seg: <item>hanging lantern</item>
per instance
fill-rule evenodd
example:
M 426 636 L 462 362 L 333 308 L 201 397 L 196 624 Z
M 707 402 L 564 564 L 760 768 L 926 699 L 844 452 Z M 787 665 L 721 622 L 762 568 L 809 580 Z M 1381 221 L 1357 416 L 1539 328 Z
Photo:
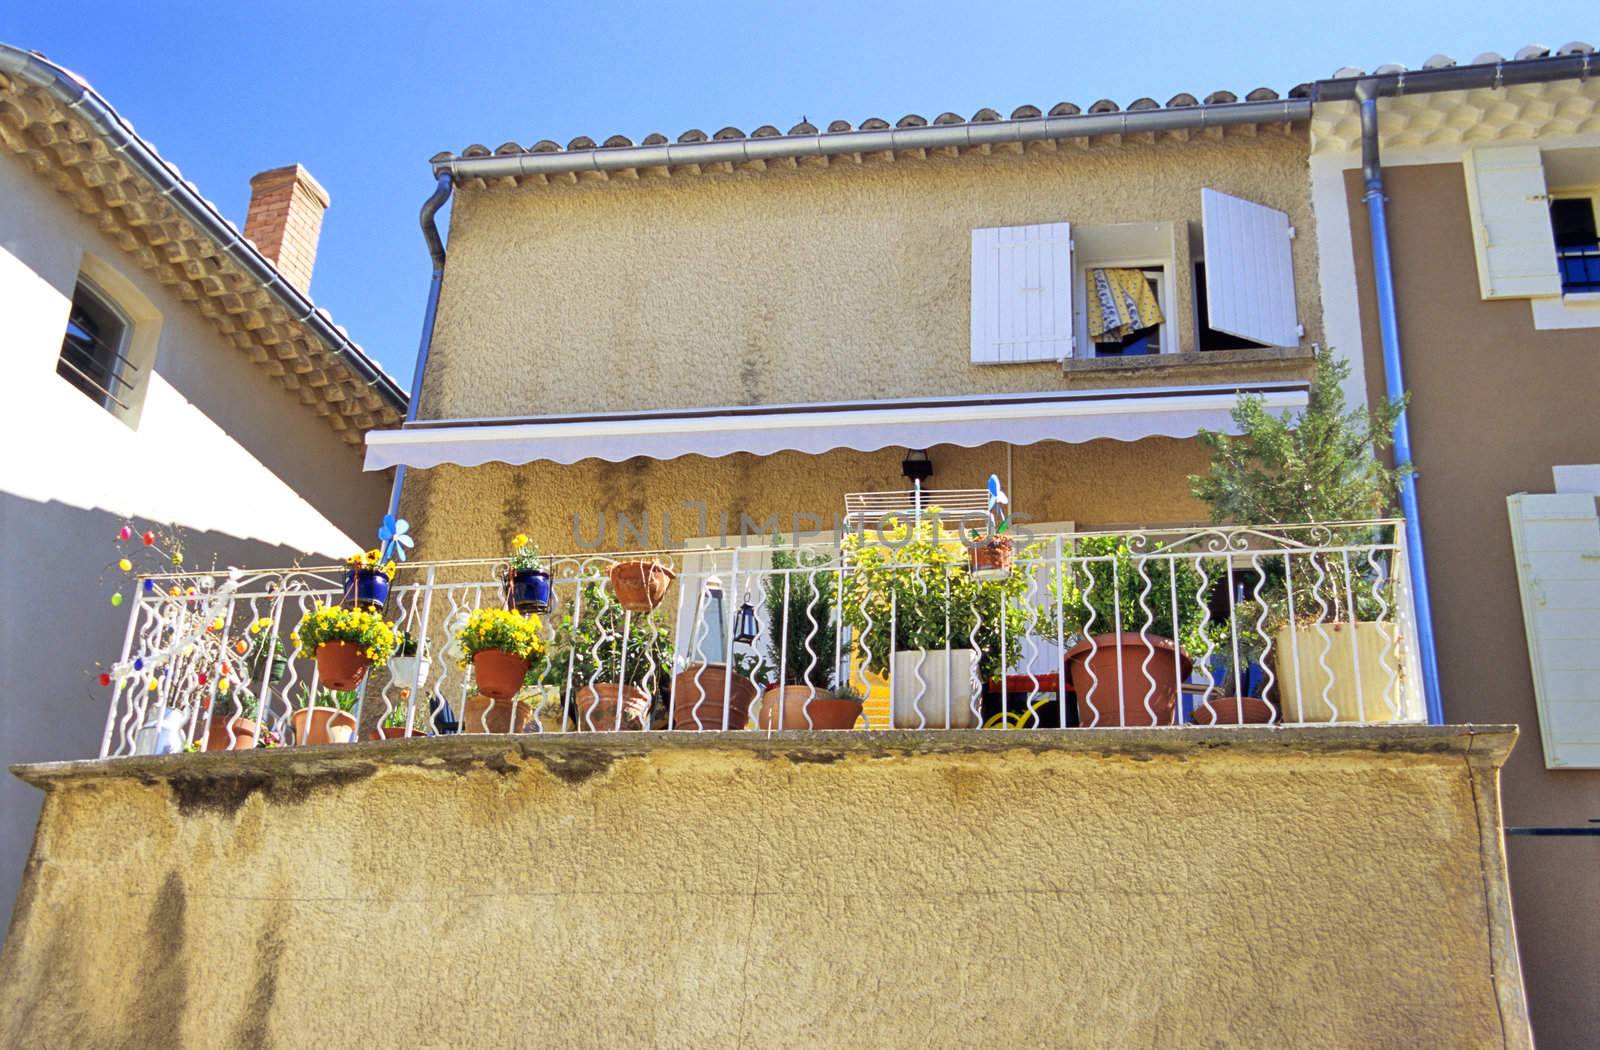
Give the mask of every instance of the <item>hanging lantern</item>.
M 740 644 L 751 644 L 755 639 L 759 631 L 755 609 L 752 604 L 746 601 L 737 610 L 734 628 L 733 642 Z

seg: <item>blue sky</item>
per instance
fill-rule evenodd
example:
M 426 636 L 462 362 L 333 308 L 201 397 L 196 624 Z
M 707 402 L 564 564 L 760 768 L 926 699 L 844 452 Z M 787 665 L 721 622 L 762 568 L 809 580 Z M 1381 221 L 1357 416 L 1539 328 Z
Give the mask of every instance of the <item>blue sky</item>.
M 40 51 L 86 78 L 233 220 L 242 224 L 252 173 L 290 162 L 304 163 L 332 195 L 311 293 L 376 359 L 409 385 L 430 268 L 415 216 L 432 183 L 426 159 L 442 149 L 623 133 L 636 140 L 656 129 L 674 138 L 685 129 L 814 123 L 993 108 L 1155 97 L 1269 86 L 1281 91 L 1345 65 L 1418 64 L 1441 50 L 1464 62 L 1489 49 L 1509 55 L 1526 43 L 1600 42 L 1594 0 L 1425 3 L 1174 3 L 864 2 L 548 4 L 539 2 L 367 3 L 84 3 L 0 4 L 0 40 Z

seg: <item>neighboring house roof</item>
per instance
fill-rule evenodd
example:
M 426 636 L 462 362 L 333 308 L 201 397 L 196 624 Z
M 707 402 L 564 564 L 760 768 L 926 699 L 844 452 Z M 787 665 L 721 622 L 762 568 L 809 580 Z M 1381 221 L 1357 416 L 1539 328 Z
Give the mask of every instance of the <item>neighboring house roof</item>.
M 1241 100 L 1230 91 L 1215 91 L 1201 99 L 1182 92 L 1163 105 L 1146 96 L 1123 108 L 1105 98 L 1083 109 L 1071 102 L 1060 102 L 1045 112 L 1032 105 L 1018 106 L 1007 119 L 991 108 L 981 109 L 969 119 L 947 111 L 931 121 L 910 113 L 891 125 L 881 118 L 870 118 L 857 127 L 838 119 L 822 130 L 804 120 L 784 132 L 769 124 L 748 133 L 728 126 L 709 136 L 699 128 L 684 132 L 674 143 L 654 132 L 637 144 L 619 133 L 600 142 L 583 135 L 563 147 L 548 138 L 526 147 L 510 141 L 493 150 L 475 143 L 458 155 L 447 152 L 431 157 L 435 172 L 464 180 L 510 180 L 520 185 L 616 176 L 699 174 L 703 171 L 760 170 L 771 164 L 854 162 L 869 154 L 922 153 L 929 149 L 966 152 L 1005 148 L 1020 150 L 1027 144 L 1124 136 L 1185 135 L 1197 126 L 1221 135 L 1224 126 L 1253 131 L 1259 126 L 1307 120 L 1324 81 L 1292 87 L 1285 101 L 1272 88 L 1256 88 Z M 1525 62 L 1550 57 L 1551 49 L 1536 44 L 1518 50 L 1511 60 L 1492 52 L 1476 57 L 1473 66 Z M 1573 41 L 1553 53 L 1560 56 L 1587 55 L 1595 50 L 1588 44 Z M 1435 54 L 1419 68 L 1430 71 L 1456 67 L 1454 58 Z M 1386 77 L 1408 72 L 1403 66 L 1380 65 L 1371 75 Z M 1348 66 L 1334 73 L 1334 80 L 1368 75 Z
M 398 425 L 406 415 L 407 395 L 329 316 L 295 287 L 208 201 L 81 78 L 39 56 L 0 43 L 0 142 L 89 216 L 129 257 L 209 318 L 218 331 L 358 448 L 367 430 Z

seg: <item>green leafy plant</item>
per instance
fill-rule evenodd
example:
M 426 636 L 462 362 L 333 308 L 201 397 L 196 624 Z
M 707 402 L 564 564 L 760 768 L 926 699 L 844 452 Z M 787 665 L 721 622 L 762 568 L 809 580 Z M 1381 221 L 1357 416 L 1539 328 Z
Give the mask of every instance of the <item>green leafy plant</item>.
M 312 693 L 308 686 L 303 684 L 296 689 L 294 697 L 294 706 L 300 708 L 316 707 L 321 708 L 333 708 L 348 712 L 354 709 L 359 699 L 359 694 L 355 691 L 342 691 L 321 687 L 316 690 L 314 704 Z
M 828 570 L 804 571 L 830 562 L 828 556 L 779 547 L 772 554 L 773 575 L 769 576 L 765 603 L 768 614 L 767 661 L 766 673 L 776 683 L 781 667 L 786 685 L 806 685 L 819 690 L 831 689 L 837 676 L 837 634 L 833 620 L 838 583 L 836 573 Z
M 1222 643 L 1227 634 L 1226 625 L 1206 622 L 1204 580 L 1192 558 L 1151 556 L 1165 549 L 1159 542 L 1136 554 L 1126 536 L 1088 536 L 1076 541 L 1062 565 L 1053 574 L 1048 588 L 1050 603 L 1040 611 L 1038 625 L 1048 637 L 1066 640 L 1090 634 L 1143 631 L 1176 641 L 1184 652 L 1194 657 Z M 1216 573 L 1225 571 L 1219 560 Z
M 846 564 L 842 613 L 846 624 L 857 633 L 857 644 L 869 657 L 874 671 L 883 672 L 892 650 L 971 648 L 974 638 L 981 652 L 979 673 L 985 680 L 995 678 L 1018 659 L 1032 617 L 1025 598 L 1030 584 L 1027 572 L 1013 572 L 1001 579 L 977 580 L 970 574 L 968 553 L 957 529 L 938 522 L 937 508 L 930 508 L 930 516 L 912 526 L 890 518 L 876 535 L 847 534 L 842 542 Z M 1024 560 L 1038 552 L 1036 546 L 1021 552 Z
M 395 649 L 392 656 L 399 657 L 416 657 L 421 652 L 426 653 L 427 647 L 424 640 L 407 631 L 397 629 Z
M 579 593 L 557 624 L 553 644 L 529 671 L 528 684 L 565 686 L 570 668 L 573 690 L 595 683 L 662 686 L 673 665 L 671 630 L 665 615 L 659 611 L 631 617 L 624 644 L 625 611 L 603 583 L 591 580 L 580 585 Z

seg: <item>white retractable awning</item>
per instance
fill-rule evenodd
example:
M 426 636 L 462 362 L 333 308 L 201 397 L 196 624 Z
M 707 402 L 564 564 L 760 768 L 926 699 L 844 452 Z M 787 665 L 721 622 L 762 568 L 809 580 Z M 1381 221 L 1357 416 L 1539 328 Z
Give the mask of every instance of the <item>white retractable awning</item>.
M 573 416 L 412 422 L 397 430 L 377 430 L 367 433 L 366 471 L 395 467 L 475 466 L 491 462 L 514 464 L 545 461 L 567 464 L 590 458 L 616 462 L 638 457 L 666 460 L 686 455 L 717 457 L 738 453 L 766 455 L 782 451 L 820 453 L 839 448 L 868 451 L 890 447 L 927 448 L 944 443 L 969 447 L 997 441 L 1023 445 L 1044 441 L 1083 442 L 1099 439 L 1130 441 L 1156 436 L 1191 438 L 1202 428 L 1236 434 L 1231 414 L 1240 392 L 1260 395 L 1267 410 L 1299 410 L 1307 404 L 1307 385 L 1302 382 L 1276 382 L 1237 386 L 1142 388 L 768 406 L 749 406 Z

